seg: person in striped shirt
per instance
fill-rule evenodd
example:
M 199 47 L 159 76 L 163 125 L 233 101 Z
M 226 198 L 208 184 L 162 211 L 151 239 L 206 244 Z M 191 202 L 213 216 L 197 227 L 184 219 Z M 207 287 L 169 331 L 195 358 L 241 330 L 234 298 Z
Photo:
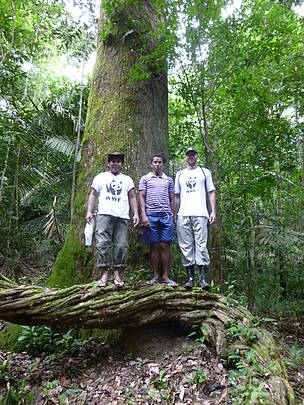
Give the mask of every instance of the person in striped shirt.
M 173 287 L 178 286 L 175 282 L 169 278 L 168 274 L 170 261 L 170 244 L 174 239 L 174 225 L 175 221 L 174 208 L 174 184 L 172 179 L 163 172 L 166 161 L 165 157 L 161 154 L 154 154 L 151 158 L 151 163 L 152 171 L 141 178 L 139 184 L 139 196 L 142 220 L 143 228 L 143 235 L 142 240 L 144 244 L 150 245 L 150 255 L 153 272 L 153 278 L 146 283 L 152 285 L 160 283 L 159 274 L 159 265 L 161 262 L 162 268 L 162 277 L 161 281 Z

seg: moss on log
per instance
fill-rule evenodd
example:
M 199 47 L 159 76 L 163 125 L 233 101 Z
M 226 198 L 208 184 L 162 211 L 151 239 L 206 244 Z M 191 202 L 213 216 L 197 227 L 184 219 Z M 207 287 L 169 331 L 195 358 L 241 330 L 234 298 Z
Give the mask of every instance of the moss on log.
M 38 286 L 20 286 L 0 274 L 0 319 L 17 324 L 28 325 L 44 325 L 79 326 L 83 328 L 93 328 L 110 329 L 143 326 L 154 322 L 174 321 L 186 327 L 191 327 L 195 325 L 203 325 L 203 333 L 207 342 L 215 348 L 218 356 L 229 363 L 232 359 L 238 358 L 241 363 L 250 370 L 251 381 L 259 384 L 262 380 L 269 394 L 270 402 L 266 399 L 263 403 L 274 403 L 287 404 L 294 403 L 294 398 L 292 390 L 287 380 L 286 371 L 275 343 L 269 332 L 257 326 L 255 318 L 248 310 L 227 298 L 218 294 L 203 291 L 199 289 L 188 290 L 162 285 L 152 287 L 128 286 L 118 290 L 114 285 L 109 285 L 105 288 L 98 288 L 94 282 L 86 285 L 77 285 L 63 289 L 50 289 Z

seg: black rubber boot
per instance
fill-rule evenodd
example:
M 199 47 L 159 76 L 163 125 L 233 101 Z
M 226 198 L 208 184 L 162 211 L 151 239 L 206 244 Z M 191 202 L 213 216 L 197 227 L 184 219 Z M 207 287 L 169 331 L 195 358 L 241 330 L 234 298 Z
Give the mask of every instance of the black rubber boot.
M 210 289 L 210 285 L 206 280 L 206 266 L 202 266 L 204 265 L 200 266 L 199 267 L 199 275 L 200 273 L 199 280 L 200 285 L 204 290 L 208 290 Z
M 190 266 L 187 266 L 186 268 L 188 277 L 188 281 L 187 282 L 184 286 L 184 288 L 188 289 L 192 289 L 194 285 L 194 265 Z

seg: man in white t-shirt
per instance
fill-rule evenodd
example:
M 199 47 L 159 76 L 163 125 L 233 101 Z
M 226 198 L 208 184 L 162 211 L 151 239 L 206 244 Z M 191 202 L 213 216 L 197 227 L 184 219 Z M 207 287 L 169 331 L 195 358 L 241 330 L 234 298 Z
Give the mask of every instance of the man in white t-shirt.
M 208 221 L 212 224 L 216 218 L 216 202 L 215 189 L 209 169 L 198 167 L 197 163 L 198 159 L 198 154 L 195 148 L 190 147 L 186 150 L 185 159 L 187 163 L 187 167 L 176 174 L 175 185 L 175 212 L 178 213 L 177 228 L 178 243 L 182 252 L 183 260 L 183 264 L 187 270 L 188 280 L 184 287 L 191 289 L 194 284 L 194 268 L 195 264 L 198 266 L 200 275 L 200 284 L 203 289 L 209 289 L 210 286 L 206 280 L 206 269 L 210 262 L 207 246 L 208 228 L 207 229 Z M 207 209 L 206 192 L 210 201 L 211 211 L 210 216 Z
M 124 161 L 124 155 L 118 152 L 108 153 L 108 165 L 109 171 L 101 173 L 94 177 L 91 188 L 91 192 L 88 201 L 88 208 L 86 217 L 87 223 L 91 222 L 93 216 L 92 212 L 98 195 L 98 207 L 96 227 L 96 249 L 97 259 L 96 264 L 97 268 L 101 268 L 101 278 L 98 282 L 99 287 L 106 287 L 109 276 L 109 270 L 113 263 L 113 274 L 114 284 L 118 287 L 122 287 L 124 283 L 120 278 L 119 271 L 127 266 L 128 250 L 128 237 L 129 211 L 131 206 L 133 213 L 133 223 L 135 227 L 139 222 L 138 209 L 133 180 L 128 176 L 121 173 Z

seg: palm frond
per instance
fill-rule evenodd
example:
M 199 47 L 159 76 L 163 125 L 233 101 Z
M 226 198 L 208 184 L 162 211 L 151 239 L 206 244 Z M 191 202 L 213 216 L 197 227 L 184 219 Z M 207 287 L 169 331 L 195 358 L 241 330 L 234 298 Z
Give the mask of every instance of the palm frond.
M 75 151 L 75 143 L 74 143 L 67 138 L 66 138 L 54 136 L 53 137 L 48 139 L 45 144 L 47 147 L 51 148 L 57 152 L 59 152 L 70 158 L 74 155 Z M 81 152 L 79 149 L 77 156 L 77 162 L 79 162 L 81 158 Z
M 55 208 L 57 197 L 56 195 L 53 202 L 53 205 L 51 211 L 47 214 L 46 219 L 47 221 L 44 226 L 43 229 L 44 234 L 49 238 L 56 237 L 58 237 L 59 241 L 62 242 L 62 235 L 59 228 Z

